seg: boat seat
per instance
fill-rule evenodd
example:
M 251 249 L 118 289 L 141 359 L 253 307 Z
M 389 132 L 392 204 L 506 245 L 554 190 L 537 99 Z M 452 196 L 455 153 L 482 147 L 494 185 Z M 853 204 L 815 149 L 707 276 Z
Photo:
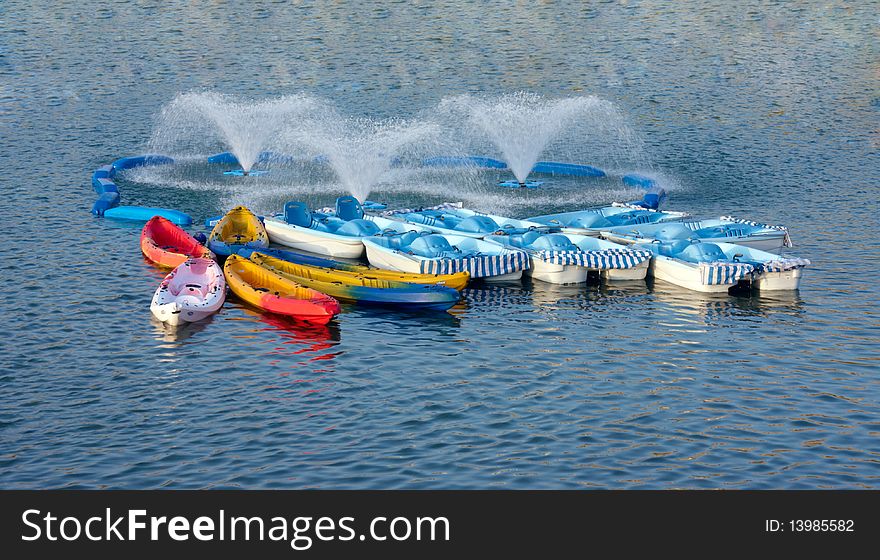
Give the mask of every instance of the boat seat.
M 388 247 L 399 250 L 407 250 L 412 242 L 421 235 L 418 232 L 412 231 L 407 232 L 392 236 L 388 238 Z
M 574 218 L 567 223 L 565 227 L 580 228 L 585 229 L 603 227 L 609 227 L 613 225 L 612 222 L 598 213 L 591 212 L 582 216 Z
M 535 250 L 556 251 L 579 251 L 578 247 L 572 243 L 570 239 L 564 235 L 560 234 L 548 234 L 539 236 L 531 245 L 530 247 Z
M 378 225 L 371 221 L 363 219 L 352 219 L 339 226 L 334 232 L 338 235 L 343 235 L 355 237 L 360 237 L 371 236 L 382 232 Z
M 679 259 L 695 263 L 708 262 L 725 261 L 729 260 L 726 254 L 716 244 L 710 243 L 693 243 L 679 251 L 675 256 Z
M 670 257 L 677 257 L 682 250 L 692 245 L 691 240 L 678 240 L 678 241 L 663 243 L 658 243 L 646 244 L 646 247 L 650 248 L 652 251 L 663 256 Z
M 632 210 L 607 217 L 609 222 L 614 225 L 630 225 L 650 223 L 652 221 L 650 216 L 651 212 L 640 210 Z
M 284 207 L 284 215 L 285 221 L 289 224 L 297 226 L 309 228 L 313 225 L 313 217 L 306 203 L 297 201 L 288 201 Z
M 512 246 L 520 248 L 525 248 L 532 244 L 537 239 L 541 236 L 541 233 L 537 231 L 528 231 L 524 233 L 510 235 L 509 239 Z
M 337 198 L 335 208 L 336 216 L 343 220 L 348 221 L 364 218 L 364 211 L 360 203 L 354 196 L 346 195 Z
M 663 241 L 671 241 L 688 239 L 694 236 L 694 232 L 681 223 L 671 223 L 659 229 L 654 235 L 654 238 Z
M 497 222 L 488 216 L 474 215 L 464 219 L 457 225 L 453 228 L 457 231 L 472 233 L 492 233 L 501 229 Z
M 694 232 L 695 236 L 702 238 L 735 237 L 749 235 L 754 232 L 757 228 L 741 224 L 725 224 L 725 225 L 709 227 L 699 229 Z
M 409 245 L 409 249 L 416 255 L 427 258 L 437 258 L 453 251 L 453 249 L 446 238 L 440 235 L 434 234 L 429 235 L 420 236 L 413 240 Z

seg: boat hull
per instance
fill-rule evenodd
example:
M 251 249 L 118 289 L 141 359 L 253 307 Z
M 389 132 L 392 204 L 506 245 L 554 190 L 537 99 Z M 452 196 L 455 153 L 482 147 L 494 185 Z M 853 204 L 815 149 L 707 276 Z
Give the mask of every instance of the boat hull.
M 421 266 L 419 260 L 395 251 L 391 251 L 380 248 L 370 243 L 365 243 L 366 256 L 371 265 L 384 269 L 408 273 L 421 273 Z M 521 280 L 523 273 L 522 269 L 510 273 L 494 276 L 482 277 L 482 280 L 489 282 L 509 282 Z
M 647 272 L 656 279 L 662 280 L 690 290 L 706 293 L 725 293 L 737 283 L 724 284 L 702 284 L 699 268 L 662 256 L 654 256 Z
M 360 238 L 329 234 L 289 224 L 273 218 L 266 218 L 264 224 L 272 242 L 296 249 L 326 256 L 341 258 L 361 258 L 364 254 L 364 245 Z

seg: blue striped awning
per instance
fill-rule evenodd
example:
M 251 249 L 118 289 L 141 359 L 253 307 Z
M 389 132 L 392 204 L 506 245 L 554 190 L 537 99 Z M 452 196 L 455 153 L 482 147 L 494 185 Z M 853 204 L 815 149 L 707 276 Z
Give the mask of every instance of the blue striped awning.
M 541 260 L 555 265 L 572 265 L 601 270 L 612 269 L 626 269 L 634 267 L 651 258 L 652 254 L 650 251 L 624 248 L 616 249 L 612 248 L 604 250 L 578 251 L 538 251 L 535 256 Z
M 755 270 L 755 266 L 745 263 L 713 262 L 715 263 L 700 263 L 699 266 L 702 285 L 716 285 L 735 284 L 741 279 L 752 274 Z
M 472 278 L 498 276 L 524 270 L 529 268 L 529 258 L 525 251 L 509 251 L 499 255 L 485 255 L 454 258 L 420 259 L 421 272 L 425 274 L 449 274 L 467 271 Z
M 791 248 L 793 245 L 787 227 L 779 225 L 770 225 L 748 220 L 735 218 L 731 216 L 721 216 L 719 219 L 721 220 L 744 224 L 752 226 L 776 230 L 780 231 L 784 233 L 784 246 Z

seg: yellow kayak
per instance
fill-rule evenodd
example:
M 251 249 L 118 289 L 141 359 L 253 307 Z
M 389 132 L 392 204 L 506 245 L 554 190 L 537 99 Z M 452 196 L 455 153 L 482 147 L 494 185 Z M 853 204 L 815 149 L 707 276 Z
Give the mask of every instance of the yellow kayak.
M 245 302 L 264 311 L 289 316 L 295 319 L 321 324 L 325 324 L 340 312 L 339 304 L 335 299 L 325 294 L 299 284 L 238 255 L 231 255 L 226 260 L 223 269 L 227 284 L 234 294 Z
M 452 287 L 433 284 L 421 284 L 376 278 L 371 275 L 293 263 L 255 251 L 250 256 L 250 260 L 267 269 L 304 286 L 314 289 L 338 299 L 354 301 L 359 303 L 399 307 L 446 310 L 456 304 L 460 298 L 459 292 Z
M 310 268 L 320 268 L 333 273 L 339 272 L 352 273 L 373 279 L 416 284 L 446 286 L 459 291 L 465 287 L 470 277 L 469 272 L 464 272 L 449 274 L 431 274 L 411 273 L 373 268 L 368 266 L 333 260 L 286 250 L 272 248 L 266 249 L 252 249 L 244 248 L 237 253 L 245 258 L 256 252 L 297 265 L 304 265 Z M 344 282 L 344 278 L 339 280 Z
M 229 211 L 214 227 L 209 236 L 207 246 L 219 257 L 224 257 L 234 254 L 245 248 L 256 249 L 267 248 L 269 244 L 268 233 L 259 218 L 244 206 L 238 206 Z

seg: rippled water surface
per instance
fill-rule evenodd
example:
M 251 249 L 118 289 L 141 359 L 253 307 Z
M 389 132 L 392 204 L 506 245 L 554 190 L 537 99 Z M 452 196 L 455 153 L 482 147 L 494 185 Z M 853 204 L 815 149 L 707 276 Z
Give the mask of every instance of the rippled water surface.
M 3 366 L 0 372 L 0 485 L 9 488 L 55 487 L 438 488 L 855 488 L 880 486 L 880 416 L 877 209 L 880 198 L 880 77 L 877 3 L 807 3 L 803 7 L 717 2 L 677 6 L 651 2 L 437 6 L 404 2 L 354 10 L 343 3 L 206 5 L 186 2 L 77 2 L 46 8 L 13 0 L 0 5 L 0 159 L 3 171 Z M 326 328 L 305 328 L 229 303 L 212 321 L 169 332 L 152 320 L 147 305 L 162 272 L 145 263 L 138 250 L 139 227 L 91 217 L 91 169 L 145 149 L 159 109 L 179 92 L 196 88 L 260 97 L 299 92 L 322 96 L 350 114 L 377 117 L 418 115 L 451 94 L 528 90 L 550 96 L 594 94 L 615 103 L 638 131 L 656 168 L 675 180 L 669 207 L 708 216 L 726 213 L 790 225 L 796 253 L 813 261 L 799 293 L 767 297 L 702 296 L 663 285 L 560 287 L 537 283 L 471 287 L 451 313 L 406 315 L 350 306 Z M 170 188 L 134 176 L 124 188 L 128 202 L 178 207 L 200 218 L 220 212 L 231 195 L 206 189 Z M 528 215 L 528 204 L 483 186 L 470 200 Z M 288 197 L 283 184 L 272 193 L 238 192 L 231 196 L 265 210 Z M 443 201 L 445 192 L 386 193 L 400 202 Z M 310 194 L 315 203 L 330 203 L 337 192 Z M 290 185 L 290 195 L 305 196 L 303 186 Z M 561 206 L 545 196 L 541 209 Z

